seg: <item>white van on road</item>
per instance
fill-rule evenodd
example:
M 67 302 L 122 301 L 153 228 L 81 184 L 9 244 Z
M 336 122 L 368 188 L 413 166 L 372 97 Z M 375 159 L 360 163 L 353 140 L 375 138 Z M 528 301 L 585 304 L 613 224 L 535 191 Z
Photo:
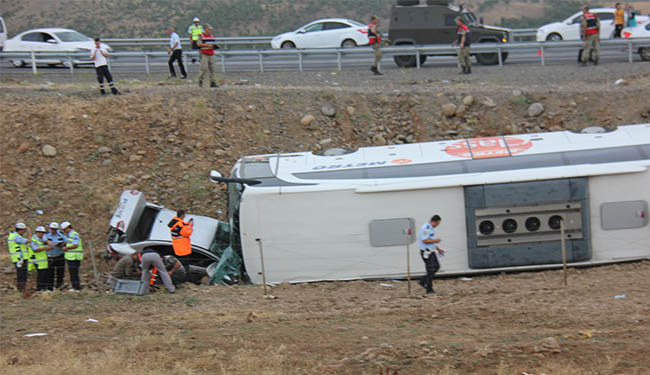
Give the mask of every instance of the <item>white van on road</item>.
M 0 50 L 1 52 L 4 48 L 4 44 L 7 39 L 7 32 L 6 25 L 3 18 L 1 16 L 0 18 Z

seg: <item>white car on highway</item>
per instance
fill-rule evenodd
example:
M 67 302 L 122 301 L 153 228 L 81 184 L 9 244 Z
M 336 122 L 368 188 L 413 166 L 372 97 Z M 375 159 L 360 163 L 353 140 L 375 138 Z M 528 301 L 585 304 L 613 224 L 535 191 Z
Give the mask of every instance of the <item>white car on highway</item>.
M 75 57 L 75 59 L 71 62 L 75 65 L 92 64 L 89 54 L 94 45 L 94 41 L 90 38 L 74 30 L 59 28 L 44 28 L 25 31 L 10 39 L 5 42 L 4 52 L 45 52 L 50 53 L 85 52 L 87 55 Z M 69 64 L 66 58 L 62 56 L 45 56 L 36 58 L 36 63 L 54 66 L 62 64 L 65 65 Z M 10 60 L 15 67 L 21 67 L 31 62 L 31 58 L 27 57 L 15 57 Z M 106 46 L 110 51 L 110 46 Z
M 3 18 L 1 16 L 0 19 L 0 51 L 2 51 L 4 47 L 4 44 L 6 40 L 7 36 L 7 32 L 6 25 Z
M 299 48 L 303 49 L 310 48 L 346 48 L 360 46 L 368 44 L 368 27 L 360 22 L 347 19 L 322 19 L 310 23 L 294 31 L 278 35 L 272 39 L 271 46 L 276 49 L 283 48 Z
M 622 34 L 623 38 L 629 39 L 640 38 L 650 39 L 650 23 L 643 24 L 637 24 L 637 26 L 623 29 Z M 640 46 L 637 51 L 642 59 L 646 61 L 650 61 L 650 44 L 646 46 Z
M 581 21 L 583 17 L 583 12 L 579 11 L 568 18 L 561 22 L 557 22 L 545 25 L 538 28 L 536 37 L 538 42 L 548 41 L 577 40 L 581 40 Z M 596 8 L 589 10 L 599 18 L 601 24 L 600 39 L 609 39 L 613 37 L 615 29 L 615 25 L 613 24 L 615 8 Z M 650 19 L 648 16 L 642 16 L 638 15 L 636 18 L 638 24 L 646 24 Z

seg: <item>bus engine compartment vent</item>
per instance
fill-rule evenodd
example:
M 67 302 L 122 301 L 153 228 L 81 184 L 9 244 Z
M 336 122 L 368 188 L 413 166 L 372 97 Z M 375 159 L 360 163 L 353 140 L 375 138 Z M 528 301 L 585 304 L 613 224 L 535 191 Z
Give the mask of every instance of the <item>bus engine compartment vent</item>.
M 499 267 L 523 266 L 561 263 L 561 222 L 564 221 L 565 238 L 568 262 L 585 261 L 591 259 L 588 191 L 587 178 L 573 178 L 528 182 L 498 184 L 464 187 L 468 236 L 468 248 L 469 266 L 476 269 Z

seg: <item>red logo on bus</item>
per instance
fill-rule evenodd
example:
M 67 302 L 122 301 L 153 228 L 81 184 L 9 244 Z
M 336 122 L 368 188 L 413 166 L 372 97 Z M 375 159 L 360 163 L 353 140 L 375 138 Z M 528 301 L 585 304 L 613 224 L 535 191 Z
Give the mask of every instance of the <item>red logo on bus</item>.
M 515 155 L 530 149 L 533 145 L 531 141 L 527 141 L 523 139 L 512 137 L 489 137 L 485 138 L 478 138 L 459 141 L 452 144 L 444 150 L 450 155 L 468 159 L 471 158 L 477 159 L 503 157 Z
M 392 161 L 392 164 L 401 165 L 403 165 L 408 164 L 412 162 L 412 160 L 408 159 L 397 159 Z

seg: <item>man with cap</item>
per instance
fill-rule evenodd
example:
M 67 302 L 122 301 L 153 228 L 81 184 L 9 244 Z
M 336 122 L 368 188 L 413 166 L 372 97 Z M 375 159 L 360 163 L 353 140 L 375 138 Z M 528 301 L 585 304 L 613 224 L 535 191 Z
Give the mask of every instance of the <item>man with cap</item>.
M 44 226 L 38 226 L 35 230 L 36 233 L 32 236 L 31 246 L 32 254 L 32 258 L 30 262 L 37 271 L 37 291 L 49 290 L 49 286 L 47 282 L 48 270 L 48 260 L 47 251 L 51 250 L 53 246 L 49 244 L 45 238 L 46 230 Z
M 83 259 L 83 250 L 81 238 L 77 232 L 73 230 L 70 223 L 68 221 L 61 223 L 60 227 L 65 236 L 66 244 L 63 249 L 65 258 L 67 262 L 70 275 L 70 279 L 74 290 L 81 290 L 79 275 L 79 271 L 80 263 Z
M 193 22 L 188 28 L 189 39 L 191 43 L 192 49 L 195 50 L 199 49 L 198 42 L 200 36 L 204 31 L 203 27 L 200 25 L 200 21 L 198 17 L 194 17 Z M 192 61 L 194 64 L 195 60 L 193 57 Z
M 214 54 L 214 50 L 218 48 L 215 42 L 215 38 L 212 34 L 210 25 L 205 25 L 205 31 L 200 36 L 197 44 L 200 48 L 201 61 L 200 63 L 199 86 L 202 87 L 203 80 L 207 74 L 209 77 L 211 88 L 217 88 L 215 72 L 216 70 L 216 62 Z
M 18 222 L 15 226 L 15 230 L 8 235 L 8 247 L 11 260 L 14 264 L 16 271 L 17 279 L 17 290 L 25 293 L 27 281 L 29 260 L 29 254 L 27 246 L 31 241 L 32 234 L 30 229 L 22 222 Z M 28 236 L 24 236 L 26 232 Z
M 48 265 L 47 281 L 48 287 L 51 291 L 55 288 L 59 288 L 63 285 L 65 269 L 65 260 L 64 253 L 62 249 L 66 242 L 65 236 L 59 230 L 59 224 L 53 221 L 49 226 L 49 233 L 45 234 L 45 238 L 52 247 L 52 249 L 47 252 L 49 267 Z

